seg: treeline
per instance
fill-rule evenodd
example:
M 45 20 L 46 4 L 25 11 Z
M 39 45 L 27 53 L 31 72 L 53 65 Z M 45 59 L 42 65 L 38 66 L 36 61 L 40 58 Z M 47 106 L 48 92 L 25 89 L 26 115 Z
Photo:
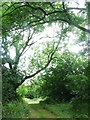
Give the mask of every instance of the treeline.
M 26 86 L 25 88 L 25 85 L 20 86 L 19 90 L 18 88 L 18 93 L 19 93 L 23 96 L 25 95 L 26 97 L 33 98 L 41 97 L 43 98 L 47 98 L 46 101 L 49 102 L 58 102 L 71 101 L 75 99 L 77 99 L 83 102 L 87 102 L 88 100 L 88 83 L 87 70 L 88 62 L 86 58 L 82 56 L 73 53 L 66 51 L 68 52 L 61 53 L 63 54 L 56 53 L 53 60 L 52 61 L 50 67 L 49 67 L 37 77 L 36 77 L 31 81 L 30 86 Z

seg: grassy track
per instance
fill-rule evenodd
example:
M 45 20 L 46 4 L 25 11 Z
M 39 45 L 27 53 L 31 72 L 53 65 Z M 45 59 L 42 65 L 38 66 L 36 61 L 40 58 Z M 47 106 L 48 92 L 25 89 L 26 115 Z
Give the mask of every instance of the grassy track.
M 30 113 L 29 118 L 57 118 L 56 115 L 55 115 L 41 106 L 41 103 L 40 105 L 39 100 L 35 101 L 31 100 L 25 98 L 24 100 L 29 104 L 30 109 Z
M 39 104 L 31 104 L 30 107 L 30 118 L 56 118 L 56 116 L 52 113 L 45 109 Z
M 54 103 L 48 104 L 41 102 L 39 102 L 43 100 L 39 99 L 35 99 L 29 100 L 31 99 L 24 98 L 23 100 L 25 101 L 15 101 L 7 103 L 3 105 L 2 113 L 2 117 L 5 118 L 53 118 L 51 119 L 56 118 L 88 118 L 88 111 L 87 106 L 88 108 L 87 104 L 82 103 L 84 104 L 79 103 L 81 104 L 75 104 L 74 109 L 71 103 L 61 103 L 57 104 L 59 103 L 52 104 Z M 76 106 L 76 110 L 75 108 Z
M 58 103 L 54 104 L 41 104 L 38 102 L 42 100 L 40 99 L 35 99 L 31 100 L 26 98 L 24 100 L 28 103 L 30 111 L 29 119 L 30 118 L 88 118 L 87 104 L 86 106 L 85 104 L 83 109 L 82 107 L 84 106 L 80 105 L 81 106 L 76 105 L 78 106 L 76 110 L 72 109 L 72 104 L 68 103 L 64 103 L 56 104 Z

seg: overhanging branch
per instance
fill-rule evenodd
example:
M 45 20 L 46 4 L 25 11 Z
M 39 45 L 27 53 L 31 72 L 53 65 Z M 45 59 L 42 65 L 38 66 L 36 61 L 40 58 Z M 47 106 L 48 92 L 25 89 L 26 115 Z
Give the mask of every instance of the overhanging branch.
M 20 58 L 28 46 L 29 45 L 30 46 L 34 44 L 34 42 L 31 44 L 29 44 L 29 43 L 32 38 L 35 31 L 33 31 L 33 32 L 30 36 L 30 31 L 29 29 L 28 38 L 26 41 L 24 46 L 23 47 L 21 53 L 19 50 L 18 53 L 17 52 L 15 62 L 14 69 L 17 69 L 17 66 L 19 62 Z M 20 52 L 20 53 L 19 54 L 19 52 Z
M 61 21 L 69 24 L 70 25 L 71 25 L 85 32 L 90 33 L 90 30 L 83 27 L 75 23 L 71 22 L 68 21 L 68 20 L 60 18 L 55 18 L 54 20 L 53 18 L 52 22 L 59 21 Z M 31 25 L 31 27 L 41 24 L 50 23 L 51 21 L 47 20 L 45 21 L 44 21 L 37 23 Z
M 46 65 L 40 69 L 38 70 L 34 73 L 30 75 L 24 77 L 20 84 L 17 86 L 19 86 L 24 82 L 26 82 L 24 81 L 33 77 L 42 71 L 46 69 L 52 60 L 54 55 L 57 50 L 61 40 L 63 36 L 63 31 L 62 29 L 59 40 L 55 48 L 52 52 L 51 55 L 49 55 L 48 61 Z
M 74 10 L 72 9 L 79 10 L 86 10 L 86 8 L 79 8 L 75 7 L 77 8 L 72 7 L 71 9 L 71 7 L 67 8 L 66 9 L 64 3 L 63 6 L 64 10 L 59 10 L 61 9 L 55 10 L 54 11 L 54 7 L 51 12 L 47 12 L 47 11 L 42 8 L 44 7 L 35 7 L 28 3 L 26 3 L 26 4 L 18 6 L 9 13 L 7 13 L 1 16 L 4 17 L 9 15 L 7 14 L 12 14 L 13 12 L 14 11 L 23 7 L 23 9 L 26 9 L 26 7 L 31 8 L 33 10 L 39 10 L 43 13 L 43 17 L 42 17 L 38 19 L 36 17 L 36 20 L 30 21 L 30 23 L 25 26 L 25 27 L 29 26 L 27 25 L 34 26 L 38 24 L 44 24 L 44 23 L 56 21 L 57 20 L 57 16 L 55 20 L 52 19 L 52 21 L 51 20 L 47 20 L 46 17 L 52 15 L 57 14 L 58 12 L 58 14 L 66 12 L 64 13 L 66 13 L 68 18 L 70 19 L 70 17 L 68 13 L 67 15 L 67 10 Z M 70 25 L 72 25 L 83 31 L 88 32 L 86 33 L 90 33 L 90 30 L 87 29 L 83 27 L 76 23 L 74 23 L 74 22 L 69 20 L 68 22 L 68 20 L 61 17 L 62 18 L 58 18 L 58 20 L 60 20 L 69 24 Z
M 74 7 L 68 7 L 67 10 L 86 10 L 86 8 L 82 8 Z

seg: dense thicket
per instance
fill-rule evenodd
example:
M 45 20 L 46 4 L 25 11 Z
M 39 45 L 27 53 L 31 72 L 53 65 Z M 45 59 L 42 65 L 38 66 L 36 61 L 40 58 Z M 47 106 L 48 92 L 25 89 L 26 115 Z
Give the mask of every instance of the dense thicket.
M 51 67 L 49 67 L 39 78 L 38 76 L 38 80 L 36 79 L 35 83 L 32 83 L 31 86 L 31 91 L 33 91 L 33 95 L 36 97 L 35 95 L 37 94 L 38 96 L 47 97 L 49 100 L 49 102 L 54 101 L 69 101 L 73 99 L 71 98 L 77 98 L 81 100 L 82 101 L 84 101 L 88 99 L 88 92 L 86 92 L 87 90 L 88 83 L 88 79 L 85 73 L 87 65 L 87 59 L 83 57 L 79 56 L 69 52 L 65 52 L 62 54 L 57 54 L 53 60 L 52 61 Z

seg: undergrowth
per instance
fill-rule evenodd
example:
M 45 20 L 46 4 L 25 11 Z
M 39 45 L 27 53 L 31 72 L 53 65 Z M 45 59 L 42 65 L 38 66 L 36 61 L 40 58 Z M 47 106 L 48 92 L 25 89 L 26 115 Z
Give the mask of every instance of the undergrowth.
M 28 116 L 29 109 L 28 104 L 23 101 L 12 101 L 14 102 L 6 103 L 2 106 L 2 117 L 5 118 L 27 118 Z
M 76 107 L 77 108 L 73 107 L 73 104 L 67 103 L 62 103 L 60 104 L 42 104 L 43 107 L 54 114 L 59 118 L 88 118 L 88 111 L 87 104 L 82 104 L 80 105 L 81 104 L 78 105 L 77 103 Z

